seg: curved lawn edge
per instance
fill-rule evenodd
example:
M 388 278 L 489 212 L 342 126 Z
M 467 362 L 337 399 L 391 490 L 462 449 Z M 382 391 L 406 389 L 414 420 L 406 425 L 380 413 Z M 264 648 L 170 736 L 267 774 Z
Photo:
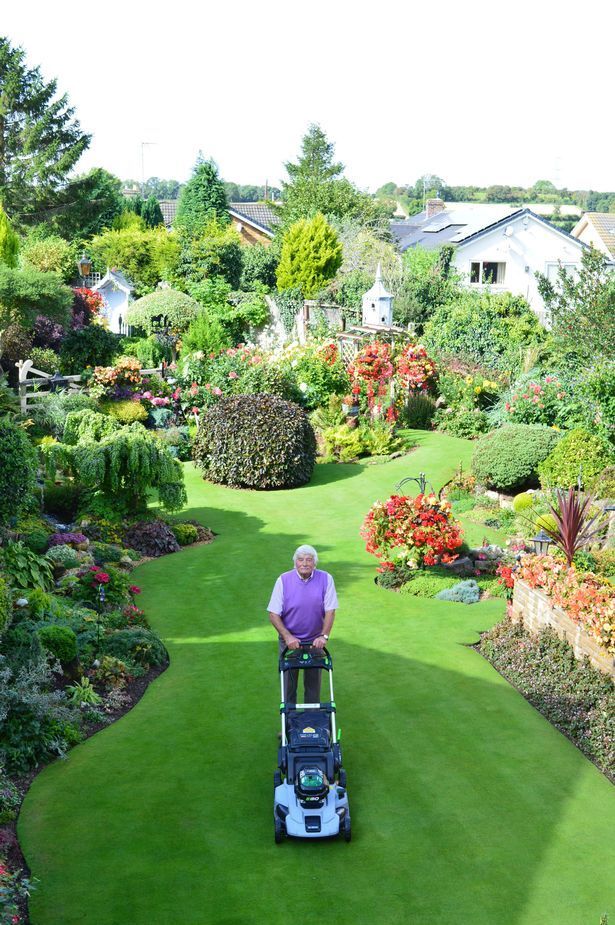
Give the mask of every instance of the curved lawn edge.
M 401 477 L 430 467 L 436 482 L 457 465 L 460 441 L 424 435 L 409 473 L 399 462 L 347 472 L 320 466 L 311 485 L 291 492 L 238 492 L 204 483 L 190 466 L 185 467 L 192 513 L 220 534 L 207 550 L 185 550 L 179 575 L 172 556 L 142 566 L 143 604 L 171 656 L 170 668 L 137 707 L 103 737 L 95 736 L 40 776 L 29 793 L 20 827 L 34 873 L 45 878 L 31 905 L 35 925 L 112 925 L 128 920 L 134 925 L 201 925 L 286 923 L 287 908 L 270 897 L 285 896 L 300 864 L 323 907 L 344 910 L 344 922 L 435 925 L 453 916 L 458 925 L 544 925 L 546 908 L 559 925 L 596 921 L 608 907 L 608 890 L 586 858 L 598 856 L 607 864 L 609 837 L 615 819 L 606 802 L 609 783 L 467 644 L 502 615 L 502 601 L 489 601 L 470 607 L 381 594 L 373 582 L 375 560 L 367 556 L 357 533 L 362 517 L 375 498 L 387 496 Z M 306 535 L 321 553 L 321 566 L 335 575 L 341 604 L 332 639 L 336 686 L 354 826 L 352 845 L 273 843 L 270 790 L 278 743 L 276 645 L 264 611 L 273 580 Z

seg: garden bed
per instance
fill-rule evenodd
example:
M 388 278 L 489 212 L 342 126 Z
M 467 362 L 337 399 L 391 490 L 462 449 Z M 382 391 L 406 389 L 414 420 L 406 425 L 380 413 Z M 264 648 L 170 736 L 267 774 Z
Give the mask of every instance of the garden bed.
M 107 714 L 106 721 L 92 722 L 82 726 L 83 741 L 115 722 L 131 710 L 140 700 L 151 683 L 169 667 L 168 658 L 165 664 L 151 667 L 145 674 L 139 677 L 133 677 L 122 691 L 126 698 L 123 705 Z M 6 860 L 7 867 L 11 872 L 18 871 L 21 878 L 30 879 L 30 871 L 20 846 L 17 834 L 18 815 L 14 820 L 0 824 L 0 849 Z M 12 781 L 21 795 L 20 806 L 36 776 L 44 770 L 47 764 L 42 764 L 28 773 Z M 27 899 L 20 898 L 17 904 L 19 908 L 17 925 L 29 925 L 30 921 Z
M 612 680 L 590 665 L 587 660 L 578 661 L 570 644 L 560 638 L 552 628 L 545 628 L 536 636 L 526 631 L 521 624 L 506 619 L 484 634 L 474 648 L 490 662 L 500 674 L 581 751 L 610 780 L 615 783 L 615 686 Z

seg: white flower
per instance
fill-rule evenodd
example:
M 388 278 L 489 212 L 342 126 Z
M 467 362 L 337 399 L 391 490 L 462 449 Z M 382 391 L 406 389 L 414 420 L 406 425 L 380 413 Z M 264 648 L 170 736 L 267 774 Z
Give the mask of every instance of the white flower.
M 308 388 L 308 387 L 307 383 L 303 382 L 302 381 L 299 385 L 299 389 L 304 393 L 307 392 Z
M 28 605 L 29 602 L 27 598 L 25 598 L 21 597 L 15 601 L 16 606 L 20 607 L 24 607 Z

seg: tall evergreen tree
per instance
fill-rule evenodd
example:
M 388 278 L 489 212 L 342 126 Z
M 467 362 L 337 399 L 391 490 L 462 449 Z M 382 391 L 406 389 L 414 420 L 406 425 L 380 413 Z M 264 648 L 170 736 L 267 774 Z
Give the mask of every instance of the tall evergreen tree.
M 217 218 L 218 222 L 227 223 L 231 220 L 228 215 L 228 202 L 224 185 L 218 174 L 218 169 L 213 160 L 205 160 L 199 156 L 191 178 L 183 188 L 180 196 L 175 223 L 176 227 L 191 235 L 198 235 L 202 228 L 213 218 Z
M 51 204 L 68 175 L 90 143 L 91 136 L 83 133 L 65 94 L 57 98 L 57 81 L 45 83 L 38 68 L 28 69 L 25 62 L 25 51 L 21 48 L 13 48 L 6 37 L 0 37 L 0 198 L 10 217 L 26 220 L 29 213 Z
M 152 195 L 144 202 L 140 213 L 145 222 L 146 226 L 153 228 L 158 226 L 164 223 L 163 215 L 160 206 L 156 197 Z
M 345 166 L 340 162 L 333 162 L 334 144 L 328 140 L 320 126 L 316 124 L 311 124 L 302 140 L 300 157 L 297 163 L 287 162 L 285 168 L 291 180 L 308 179 L 320 182 L 336 179 L 342 175 Z M 290 184 L 284 183 L 284 189 Z
M 318 125 L 312 124 L 302 140 L 300 156 L 297 163 L 285 163 L 290 180 L 283 183 L 282 221 L 285 229 L 301 218 L 309 218 L 320 212 L 329 219 L 355 219 L 362 227 L 370 227 L 383 238 L 388 235 L 388 209 L 367 193 L 359 191 L 347 178 L 342 176 L 344 168 L 342 163 L 334 161 L 334 145 Z

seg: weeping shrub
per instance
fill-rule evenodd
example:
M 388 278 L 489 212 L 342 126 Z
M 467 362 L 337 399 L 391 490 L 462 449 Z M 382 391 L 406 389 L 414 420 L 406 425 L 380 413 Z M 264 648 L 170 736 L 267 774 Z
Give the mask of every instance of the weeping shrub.
M 305 412 L 293 403 L 269 394 L 238 396 L 221 400 L 202 415 L 193 446 L 193 459 L 209 480 L 233 486 L 265 489 L 297 487 L 310 481 L 316 455 L 316 442 L 314 432 Z
M 81 442 L 90 441 L 96 442 L 118 430 L 120 425 L 114 418 L 89 409 L 68 412 L 64 426 L 63 443 L 70 445 L 76 445 Z
M 182 468 L 159 438 L 149 433 L 141 423 L 135 423 L 126 426 L 104 437 L 98 442 L 89 442 L 78 444 L 71 450 L 71 466 L 83 485 L 99 491 L 111 501 L 117 498 L 120 503 L 125 504 L 128 512 L 134 514 L 145 508 L 148 492 L 152 489 L 157 490 L 161 506 L 168 511 L 178 510 L 187 502 Z

